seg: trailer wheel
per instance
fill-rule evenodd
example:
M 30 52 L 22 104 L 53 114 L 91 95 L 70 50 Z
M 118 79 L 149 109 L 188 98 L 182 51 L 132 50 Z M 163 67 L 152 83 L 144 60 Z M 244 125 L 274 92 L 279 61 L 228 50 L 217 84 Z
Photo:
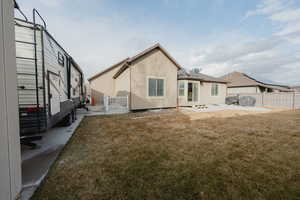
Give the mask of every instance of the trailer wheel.
M 73 113 L 69 113 L 63 120 L 62 122 L 63 126 L 70 126 L 72 124 L 73 120 L 72 117 L 73 119 L 72 114 Z
M 73 110 L 71 114 L 72 114 L 72 122 L 75 122 L 76 118 L 76 110 Z

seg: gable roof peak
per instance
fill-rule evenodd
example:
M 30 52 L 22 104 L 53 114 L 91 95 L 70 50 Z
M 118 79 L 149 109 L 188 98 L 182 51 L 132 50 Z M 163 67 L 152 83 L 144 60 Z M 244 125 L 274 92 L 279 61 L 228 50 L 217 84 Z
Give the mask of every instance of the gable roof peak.
M 131 63 L 137 60 L 143 56 L 151 52 L 156 49 L 158 49 L 162 52 L 163 52 L 165 56 L 173 62 L 173 63 L 178 69 L 179 70 L 182 68 L 172 56 L 162 47 L 160 43 L 155 43 L 155 44 L 141 52 L 135 55 L 136 56 L 129 57 L 114 65 L 99 73 L 88 79 L 90 81 L 94 79 L 111 70 L 120 65 L 122 65 L 122 66 L 118 72 L 114 75 L 114 78 L 117 78 Z
M 177 70 L 181 70 L 182 68 L 172 56 L 159 44 L 161 43 L 157 43 L 152 46 L 148 48 L 134 56 L 128 59 L 126 62 L 113 77 L 115 79 L 127 69 L 130 65 L 132 63 L 145 55 L 146 55 L 156 49 L 159 49 L 174 65 L 179 69 Z

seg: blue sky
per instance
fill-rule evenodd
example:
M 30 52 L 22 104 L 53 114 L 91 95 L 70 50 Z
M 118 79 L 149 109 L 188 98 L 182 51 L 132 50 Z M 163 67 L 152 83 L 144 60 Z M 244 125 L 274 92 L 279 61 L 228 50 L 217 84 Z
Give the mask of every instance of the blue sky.
M 241 71 L 258 78 L 281 83 L 300 85 L 300 0 L 241 0 L 237 1 L 227 0 L 154 0 L 150 1 L 142 0 L 92 0 L 88 1 L 76 0 L 18 0 L 21 7 L 30 18 L 32 8 L 37 8 L 46 19 L 48 24 L 48 29 L 55 37 L 70 53 L 81 66 L 87 78 L 124 58 L 131 56 L 158 42 L 165 47 L 180 64 L 186 68 L 200 67 L 203 73 L 218 76 L 234 71 Z

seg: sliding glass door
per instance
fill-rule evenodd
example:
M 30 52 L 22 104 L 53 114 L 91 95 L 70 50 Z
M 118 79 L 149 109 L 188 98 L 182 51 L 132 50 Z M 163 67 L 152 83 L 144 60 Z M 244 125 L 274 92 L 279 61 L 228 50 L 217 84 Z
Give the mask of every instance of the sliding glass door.
M 198 100 L 198 83 L 194 83 L 190 82 L 188 84 L 188 94 L 187 99 L 188 97 L 188 102 L 197 102 Z

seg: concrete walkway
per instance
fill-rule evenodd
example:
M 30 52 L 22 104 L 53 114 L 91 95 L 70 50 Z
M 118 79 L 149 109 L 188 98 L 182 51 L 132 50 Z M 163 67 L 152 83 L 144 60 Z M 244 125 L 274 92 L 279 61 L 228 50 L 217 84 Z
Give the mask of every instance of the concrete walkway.
M 23 146 L 22 149 L 22 179 L 23 189 L 21 195 L 21 200 L 29 200 L 41 182 L 45 177 L 51 166 L 57 158 L 63 148 L 68 141 L 71 137 L 82 120 L 85 116 L 96 115 L 102 115 L 108 113 L 98 112 L 88 112 L 80 108 L 77 113 L 77 119 L 71 126 L 67 127 L 55 127 L 51 129 L 45 133 L 42 140 L 35 143 L 39 145 L 39 148 L 32 150 Z

